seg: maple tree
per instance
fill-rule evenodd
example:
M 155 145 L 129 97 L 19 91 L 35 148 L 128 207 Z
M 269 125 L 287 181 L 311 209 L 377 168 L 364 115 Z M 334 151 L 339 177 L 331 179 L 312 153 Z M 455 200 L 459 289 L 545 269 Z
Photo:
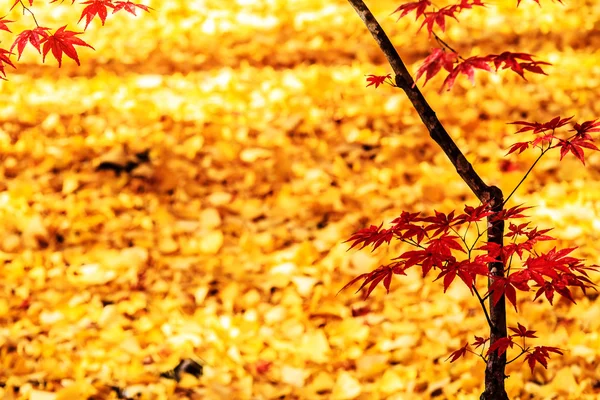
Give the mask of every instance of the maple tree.
M 480 201 L 479 206 L 466 206 L 461 214 L 434 211 L 433 216 L 404 212 L 387 227 L 372 225 L 356 232 L 347 241 L 354 247 L 375 249 L 394 240 L 413 247 L 393 258 L 391 263 L 355 277 L 343 289 L 362 281 L 358 290 L 363 290 L 366 299 L 381 282 L 388 293 L 395 275 L 405 275 L 409 268 L 419 267 L 423 277 L 433 273 L 436 281 L 441 279 L 444 293 L 455 282 L 462 282 L 479 301 L 490 331 L 489 338 L 475 336 L 475 341 L 452 352 L 448 358 L 452 363 L 469 353 L 475 354 L 486 363 L 485 388 L 480 399 L 508 399 L 505 389 L 505 365 L 523 357 L 532 371 L 538 364 L 546 368 L 552 353 L 563 354 L 560 348 L 548 346 L 529 346 L 524 339 L 536 339 L 535 332 L 518 322 L 516 326 L 507 327 L 505 299 L 517 310 L 524 294 L 535 292 L 531 300 L 544 296 L 551 305 L 556 293 L 575 304 L 572 290 L 578 288 L 584 292 L 594 286 L 587 272 L 600 270 L 598 265 L 585 265 L 583 260 L 570 255 L 577 248 L 539 250 L 538 243 L 555 240 L 548 233 L 551 229 L 539 229 L 519 220 L 527 218 L 525 213 L 530 207 L 519 205 L 507 208 L 507 203 L 541 158 L 554 149 L 560 149 L 560 160 L 570 153 L 585 165 L 585 149 L 598 150 L 590 133 L 600 132 L 600 121 L 592 120 L 574 124 L 570 135 L 561 135 L 556 132 L 572 123 L 573 117 L 556 117 L 547 122 L 514 121 L 509 123 L 518 126 L 517 135 L 534 135 L 511 145 L 506 155 L 537 149 L 540 153 L 527 172 L 506 198 L 498 187 L 486 185 L 449 135 L 417 87 L 415 81 L 425 74 L 425 84 L 444 69 L 447 73 L 440 90 L 451 90 L 460 74 L 465 75 L 473 85 L 476 70 L 494 72 L 509 69 L 525 80 L 525 73 L 546 74 L 542 68 L 551 64 L 537 60 L 531 54 L 507 51 L 497 54 L 463 57 L 441 38 L 435 29 L 445 32 L 447 20 L 454 19 L 464 10 L 486 6 L 482 0 L 464 0 L 439 8 L 429 0 L 418 0 L 400 5 L 393 13 L 402 18 L 414 12 L 416 20 L 423 19 L 419 29 L 425 28 L 438 44 L 417 70 L 414 81 L 403 61 L 376 19 L 362 0 L 349 0 L 388 59 L 395 76 L 390 85 L 403 89 L 432 137 L 446 154 L 460 175 Z M 369 75 L 367 81 L 376 87 L 391 80 L 391 73 L 384 76 Z M 507 351 L 516 349 L 519 353 L 508 361 Z
M 5 66 L 16 67 L 10 57 L 16 54 L 12 52 L 16 48 L 18 54 L 17 61 L 20 59 L 27 45 L 32 46 L 38 53 L 42 54 L 43 63 L 50 52 L 58 63 L 59 69 L 62 65 L 62 58 L 63 54 L 80 65 L 79 57 L 75 46 L 94 48 L 79 37 L 83 33 L 67 29 L 67 25 L 56 28 L 53 33 L 51 28 L 40 25 L 40 21 L 36 18 L 33 7 L 43 3 L 39 0 L 15 0 L 8 11 L 15 12 L 20 9 L 23 15 L 28 14 L 32 17 L 32 28 L 24 30 L 17 34 L 9 49 L 0 48 L 0 79 L 6 80 Z M 103 26 L 108 16 L 109 9 L 114 14 L 120 11 L 125 11 L 135 16 L 138 9 L 149 12 L 151 8 L 145 5 L 128 1 L 102 0 L 90 0 L 78 3 L 84 6 L 78 24 L 85 18 L 85 31 L 95 18 L 99 18 Z M 16 21 L 8 19 L 8 14 L 0 18 L 0 30 L 13 34 L 8 25 Z M 48 4 L 56 3 L 61 4 L 65 1 L 53 0 Z M 75 5 L 75 0 L 71 0 L 70 6 Z

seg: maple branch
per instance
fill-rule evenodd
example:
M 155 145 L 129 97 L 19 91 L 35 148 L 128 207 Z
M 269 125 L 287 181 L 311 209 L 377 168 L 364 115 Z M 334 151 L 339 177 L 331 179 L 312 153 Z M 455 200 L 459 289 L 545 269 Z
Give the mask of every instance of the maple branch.
M 39 25 L 34 13 L 33 12 L 33 11 L 26 6 L 23 2 L 22 0 L 20 2 L 20 3 L 23 9 L 23 12 L 28 11 L 31 15 L 37 27 L 41 26 Z
M 469 349 L 466 350 L 476 356 L 480 357 L 484 362 L 487 362 L 487 360 L 483 355 L 482 353 L 477 353 Z
M 437 41 L 443 46 L 445 47 L 457 55 L 459 58 L 464 60 L 457 51 L 450 46 L 433 31 L 432 32 L 432 33 Z
M 519 343 L 514 343 L 521 348 L 521 353 L 517 355 L 517 356 L 512 359 L 507 361 L 506 364 L 509 364 L 515 361 L 522 356 L 522 355 L 527 353 L 529 349 L 529 348 L 526 349 L 518 344 Z
M 481 202 L 497 199 L 500 189 L 486 185 L 477 173 L 445 129 L 436 115 L 416 85 L 406 66 L 381 26 L 364 2 L 360 0 L 348 0 L 364 23 L 386 57 L 395 74 L 396 85 L 403 89 L 429 132 L 432 139 L 439 145 L 456 169 L 459 175 Z
M 485 306 L 485 299 L 481 297 L 475 286 L 474 284 L 472 287 L 480 303 L 484 313 L 487 321 L 490 328 L 491 329 L 493 328 L 493 324 L 491 320 L 487 310 Z
M 525 180 L 539 161 L 546 153 L 548 150 L 547 148 L 546 150 L 542 150 L 541 154 L 538 157 L 528 170 L 520 181 L 516 186 L 510 193 L 506 199 L 504 200 L 503 205 L 504 206 Z

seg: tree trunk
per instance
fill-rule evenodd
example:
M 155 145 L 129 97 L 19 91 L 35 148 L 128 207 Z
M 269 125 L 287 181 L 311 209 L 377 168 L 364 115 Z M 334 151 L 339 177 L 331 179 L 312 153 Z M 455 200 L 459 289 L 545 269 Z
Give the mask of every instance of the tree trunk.
M 509 400 L 505 390 L 505 381 L 506 351 L 502 356 L 498 356 L 497 352 L 489 353 L 485 373 L 485 391 L 480 395 L 480 400 Z M 498 340 L 507 336 L 506 315 L 506 307 L 505 296 L 502 296 L 496 305 L 493 304 L 491 295 L 488 300 L 489 306 L 489 314 L 492 325 L 490 331 L 490 346 Z M 490 220 L 494 215 L 488 216 L 488 242 L 503 246 L 504 228 L 504 220 L 491 222 Z M 492 187 L 495 206 L 491 209 L 496 212 L 502 211 L 503 195 L 500 189 L 496 187 Z M 502 261 L 488 264 L 490 275 L 504 277 L 504 265 Z M 491 278 L 488 281 L 488 288 L 491 283 Z
M 503 193 L 498 187 L 486 185 L 451 138 L 422 94 L 415 84 L 403 61 L 380 25 L 368 8 L 362 0 L 348 0 L 364 23 L 386 57 L 395 74 L 395 84 L 405 92 L 429 132 L 431 137 L 445 153 L 455 168 L 458 174 L 480 200 L 490 204 L 494 212 L 500 212 L 503 207 Z M 479 399 L 483 400 L 508 400 L 504 385 L 505 377 L 506 353 L 499 357 L 495 353 L 489 355 L 485 373 L 485 390 Z M 490 296 L 489 305 L 489 314 L 491 323 L 490 344 L 507 335 L 505 300 L 504 295 L 494 307 Z M 491 222 L 488 217 L 488 241 L 502 245 L 504 232 L 504 221 Z M 495 262 L 488 265 L 491 275 L 504 276 L 503 262 Z

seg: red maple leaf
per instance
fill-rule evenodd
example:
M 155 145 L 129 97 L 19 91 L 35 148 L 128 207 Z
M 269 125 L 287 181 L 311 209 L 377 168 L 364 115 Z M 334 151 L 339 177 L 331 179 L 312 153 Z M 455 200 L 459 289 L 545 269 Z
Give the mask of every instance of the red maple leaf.
M 464 210 L 464 214 L 462 214 L 456 217 L 456 220 L 461 221 L 461 223 L 468 222 L 477 222 L 483 220 L 484 218 L 493 214 L 488 204 L 481 204 L 480 206 L 476 207 L 469 206 L 465 206 Z
M 497 213 L 493 216 L 492 221 L 503 220 L 513 219 L 526 218 L 527 216 L 521 213 L 533 207 L 522 207 L 522 203 L 521 205 L 514 206 L 508 209 L 504 209 Z
M 39 42 L 43 44 L 43 61 L 50 50 L 52 50 L 52 54 L 58 62 L 59 68 L 61 67 L 62 57 L 63 53 L 80 65 L 78 55 L 74 46 L 85 46 L 93 49 L 93 47 L 74 35 L 82 34 L 82 32 L 66 31 L 66 25 L 56 30 L 56 31 L 53 35 L 49 35 L 45 37 Z
M 417 0 L 419 1 L 404 4 L 398 7 L 392 14 L 392 15 L 396 13 L 401 12 L 400 17 L 399 15 L 398 20 L 414 10 L 416 11 L 416 15 L 415 20 L 417 20 L 420 16 L 424 14 L 427 7 L 431 6 L 431 0 Z
M 114 5 L 113 14 L 121 10 L 124 10 L 135 16 L 137 15 L 136 12 L 136 8 L 142 9 L 143 10 L 147 12 L 152 8 L 148 6 L 141 4 L 134 3 L 130 1 L 117 1 Z
M 514 307 L 517 311 L 516 289 L 524 291 L 528 291 L 529 287 L 526 281 L 523 281 L 513 278 L 514 274 L 508 277 L 491 276 L 493 281 L 489 287 L 493 304 L 496 305 L 504 294 L 508 300 Z
M 449 72 L 451 72 L 457 57 L 456 53 L 452 52 L 448 52 L 440 48 L 433 48 L 431 53 L 424 61 L 417 71 L 415 81 L 417 81 L 425 72 L 425 81 L 424 85 L 443 68 Z
M 90 22 L 93 20 L 95 16 L 99 17 L 103 26 L 107 17 L 108 8 L 114 8 L 115 6 L 112 2 L 112 0 L 90 0 L 81 3 L 87 5 L 83 10 L 78 24 L 85 16 L 86 20 L 86 24 L 84 30 L 86 30 Z
M 537 73 L 545 74 L 539 65 L 551 65 L 550 63 L 533 60 L 532 54 L 521 53 L 504 52 L 499 55 L 492 55 L 488 56 L 493 63 L 497 71 L 509 68 L 518 74 L 525 80 L 524 71 L 526 70 Z M 518 61 L 523 60 L 525 61 Z
M 512 145 L 511 145 L 510 149 L 506 154 L 505 156 L 513 153 L 517 151 L 518 150 L 517 154 L 521 154 L 523 152 L 528 149 L 530 142 L 518 142 Z
M 363 289 L 368 284 L 370 284 L 365 293 L 364 298 L 367 298 L 378 284 L 383 281 L 383 284 L 388 294 L 389 293 L 392 276 L 396 274 L 406 275 L 402 266 L 403 262 L 395 262 L 388 265 L 382 265 L 375 270 L 369 273 L 364 273 L 356 277 L 346 284 L 339 292 L 351 286 L 358 281 L 364 278 L 364 281 L 356 292 L 357 293 Z
M 14 68 L 16 68 L 12 62 L 11 61 L 9 57 L 12 53 L 9 51 L 5 49 L 0 49 L 0 72 L 3 76 L 4 77 L 0 76 L 0 79 L 6 80 L 5 77 L 6 77 L 6 73 L 4 69 L 5 65 L 9 65 L 13 67 Z
M 346 241 L 344 243 L 353 241 L 354 242 L 348 250 L 349 250 L 362 243 L 361 249 L 369 245 L 373 245 L 373 250 L 377 249 L 381 244 L 385 243 L 389 244 L 394 234 L 394 230 L 390 229 L 382 229 L 382 224 L 379 226 L 372 225 L 368 228 L 363 228 L 356 232 Z
M 21 32 L 17 37 L 13 43 L 10 49 L 11 53 L 15 46 L 17 46 L 18 54 L 18 59 L 19 61 L 26 44 L 30 43 L 41 53 L 40 44 L 41 46 L 41 40 L 49 36 L 48 30 L 51 29 L 42 27 L 37 27 L 32 30 L 26 30 Z
M 434 25 L 438 25 L 442 32 L 445 32 L 446 26 L 445 18 L 448 17 L 454 18 L 457 22 L 458 20 L 455 14 L 461 11 L 460 5 L 450 5 L 441 8 L 437 11 L 425 13 L 425 18 L 419 30 L 426 26 L 430 36 L 433 33 Z
M 6 20 L 4 17 L 0 18 L 0 30 L 2 30 L 6 31 L 10 33 L 12 33 L 6 24 L 14 22 L 15 21 L 10 20 Z
M 505 234 L 505 237 L 511 237 L 525 235 L 527 231 L 527 226 L 531 223 L 529 222 L 521 224 L 517 225 L 516 225 L 512 223 L 509 224 L 509 229 L 508 227 L 509 232 Z
M 463 9 L 470 9 L 474 6 L 480 6 L 485 7 L 484 2 L 483 4 L 482 0 L 461 0 L 460 7 Z
M 492 71 L 489 65 L 490 60 L 486 57 L 475 56 L 464 60 L 458 64 L 448 76 L 445 80 L 440 91 L 447 86 L 448 92 L 453 86 L 455 81 L 459 74 L 465 74 L 473 85 L 475 84 L 474 77 L 475 69 L 480 69 L 488 71 Z
M 372 75 L 372 74 L 367 76 L 367 81 L 370 82 L 366 87 L 370 86 L 375 85 L 375 88 L 377 88 L 384 83 L 385 83 L 386 79 L 391 79 L 391 74 L 388 74 L 384 76 L 382 76 Z
M 480 337 L 476 336 L 473 337 L 475 337 L 475 341 L 471 344 L 477 348 L 485 345 L 485 343 L 489 341 L 489 337 L 487 338 Z
M 468 350 L 468 342 L 467 344 L 451 353 L 449 357 L 446 360 L 446 362 L 449 358 L 451 363 L 457 360 L 461 357 L 465 355 Z
M 594 120 L 586 121 L 581 124 L 577 123 L 574 125 L 574 129 L 572 130 L 577 132 L 576 136 L 579 137 L 588 139 L 590 138 L 588 134 L 591 132 L 600 132 L 600 122 L 597 122 L 597 119 Z
M 478 256 L 474 261 L 466 260 L 458 262 L 449 261 L 437 277 L 436 280 L 444 276 L 444 291 L 445 293 L 457 275 L 458 275 L 473 294 L 473 287 L 475 283 L 476 275 L 488 276 L 489 274 L 486 262 L 495 261 L 495 260 L 487 256 Z
M 487 355 L 495 351 L 497 351 L 498 356 L 502 356 L 506 351 L 509 347 L 513 349 L 514 343 L 511 336 L 508 337 L 504 337 L 497 340 L 492 344 L 491 345 L 487 352 Z
M 519 323 L 518 322 L 517 327 L 509 327 L 509 329 L 516 333 L 515 334 L 511 336 L 515 336 L 525 338 L 536 338 L 538 337 L 534 335 L 536 331 L 529 330 L 524 326 Z
M 567 124 L 573 117 L 563 118 L 557 116 L 550 121 L 545 123 L 522 121 L 515 121 L 508 124 L 520 125 L 524 126 L 515 133 L 530 131 L 535 134 L 543 132 L 550 130 L 554 130 L 559 128 Z
M 454 218 L 454 210 L 447 215 L 434 209 L 435 217 L 426 217 L 423 222 L 427 222 L 430 224 L 424 229 L 427 231 L 436 230 L 433 236 L 439 235 L 440 233 L 447 232 L 451 226 L 461 223 Z
M 460 237 L 447 234 L 444 234 L 439 237 L 432 239 L 427 243 L 428 245 L 427 250 L 433 253 L 437 253 L 446 256 L 451 256 L 451 250 L 455 250 L 460 251 L 466 253 L 458 239 Z
M 591 141 L 591 139 L 587 139 L 579 137 L 575 137 L 574 139 L 568 140 L 560 140 L 559 138 L 559 143 L 553 147 L 560 147 L 560 160 L 562 160 L 564 156 L 570 152 L 573 154 L 585 165 L 585 158 L 583 148 L 586 148 L 598 151 L 599 149 Z
M 536 346 L 533 351 L 528 353 L 524 360 L 527 361 L 532 373 L 537 362 L 547 369 L 547 361 L 550 357 L 550 352 L 562 355 L 562 350 L 556 347 L 542 346 Z

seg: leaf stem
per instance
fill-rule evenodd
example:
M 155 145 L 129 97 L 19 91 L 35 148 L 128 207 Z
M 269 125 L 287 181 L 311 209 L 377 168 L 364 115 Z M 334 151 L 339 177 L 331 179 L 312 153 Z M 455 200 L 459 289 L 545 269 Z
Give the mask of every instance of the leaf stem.
M 437 41 L 442 45 L 460 57 L 460 54 L 454 49 L 449 45 L 442 39 L 433 31 L 432 32 L 432 33 Z
M 528 352 L 529 348 L 526 349 L 522 348 L 521 349 L 521 353 L 517 355 L 517 356 L 512 359 L 507 361 L 506 364 L 509 364 L 515 361 L 519 358 L 524 354 Z
M 484 313 L 490 329 L 493 329 L 494 326 L 491 320 L 487 310 L 485 306 L 485 301 L 480 295 L 478 291 L 475 286 L 474 284 L 472 287 L 480 303 Z
M 32 10 L 25 5 L 22 0 L 20 0 L 20 3 L 22 7 L 24 12 L 27 11 L 30 13 L 37 27 L 40 27 L 36 18 L 35 15 Z
M 545 154 L 548 150 L 547 148 L 546 150 L 542 150 L 541 154 L 538 157 L 525 174 L 521 180 L 511 192 L 508 196 L 504 201 L 502 205 L 503 208 L 506 205 L 508 201 L 513 195 L 516 191 L 526 179 L 536 165 L 539 161 Z

